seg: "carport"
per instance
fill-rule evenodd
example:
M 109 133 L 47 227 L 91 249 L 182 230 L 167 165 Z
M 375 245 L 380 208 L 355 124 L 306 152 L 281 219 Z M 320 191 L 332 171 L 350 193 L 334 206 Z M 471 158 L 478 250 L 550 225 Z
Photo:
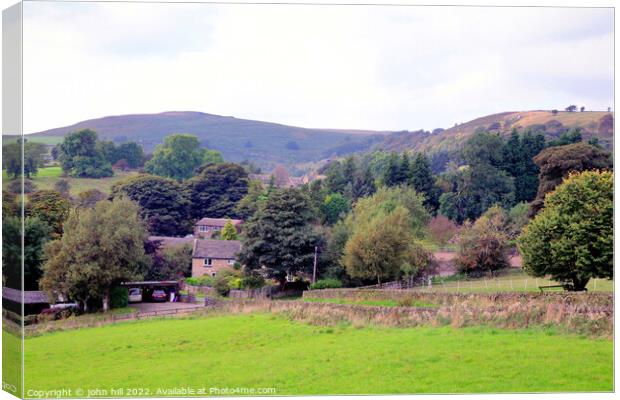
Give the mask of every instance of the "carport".
M 157 289 L 161 289 L 165 291 L 167 296 L 166 301 L 171 301 L 172 294 L 174 294 L 174 301 L 178 301 L 178 294 L 180 289 L 178 281 L 138 281 L 134 282 L 122 282 L 121 286 L 129 288 L 127 289 L 138 288 L 142 290 L 142 295 L 143 297 L 142 302 L 149 301 L 151 295 L 153 291 Z

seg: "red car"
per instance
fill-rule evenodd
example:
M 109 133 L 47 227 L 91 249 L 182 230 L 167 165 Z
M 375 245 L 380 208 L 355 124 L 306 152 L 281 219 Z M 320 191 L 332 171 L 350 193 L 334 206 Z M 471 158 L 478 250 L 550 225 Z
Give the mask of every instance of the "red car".
M 167 301 L 167 295 L 165 291 L 161 289 L 155 289 L 152 294 L 151 297 L 152 301 L 157 302 L 155 301 L 159 301 L 163 302 Z

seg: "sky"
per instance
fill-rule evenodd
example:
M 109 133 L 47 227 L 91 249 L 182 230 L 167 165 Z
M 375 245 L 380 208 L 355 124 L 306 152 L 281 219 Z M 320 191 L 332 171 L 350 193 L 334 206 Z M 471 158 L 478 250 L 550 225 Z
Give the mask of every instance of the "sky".
M 196 111 L 315 128 L 336 128 L 386 130 L 408 130 L 444 128 L 492 113 L 536 109 L 562 109 L 572 103 L 592 111 L 613 108 L 613 9 L 559 8 L 255 5 L 25 2 L 24 11 L 24 132 L 31 133 L 110 115 L 175 111 Z

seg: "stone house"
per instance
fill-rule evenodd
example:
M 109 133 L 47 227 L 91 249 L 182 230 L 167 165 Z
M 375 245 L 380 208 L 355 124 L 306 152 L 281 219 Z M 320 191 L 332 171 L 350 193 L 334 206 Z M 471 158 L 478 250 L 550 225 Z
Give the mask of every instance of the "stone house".
M 198 238 L 211 238 L 216 231 L 221 231 L 229 219 L 225 218 L 203 218 L 195 224 L 194 232 L 194 236 Z M 236 229 L 239 234 L 243 221 L 235 219 L 230 219 L 231 222 Z
M 237 260 L 237 255 L 241 249 L 241 242 L 235 240 L 225 241 L 227 240 L 194 239 L 192 258 L 192 277 L 199 277 L 205 275 L 214 276 L 217 271 L 227 268 L 232 268 Z

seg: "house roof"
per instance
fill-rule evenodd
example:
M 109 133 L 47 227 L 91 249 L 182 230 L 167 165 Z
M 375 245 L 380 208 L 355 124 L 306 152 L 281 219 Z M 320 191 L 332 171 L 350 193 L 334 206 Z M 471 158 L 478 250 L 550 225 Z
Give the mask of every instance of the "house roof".
M 180 246 L 185 245 L 192 245 L 194 240 L 194 236 L 182 237 L 177 237 L 155 236 L 149 236 L 149 241 L 156 241 L 160 242 L 162 247 L 165 248 Z
M 237 254 L 241 249 L 241 242 L 234 240 L 219 240 L 199 239 L 195 239 L 193 250 L 193 258 L 205 258 L 228 259 L 235 259 Z
M 2 290 L 2 298 L 8 300 L 15 302 L 22 303 L 22 292 L 25 299 L 23 299 L 25 304 L 37 304 L 44 303 L 48 304 L 49 300 L 46 293 L 42 291 L 21 291 L 13 288 L 3 287 Z
M 198 226 L 202 225 L 207 226 L 217 226 L 222 227 L 226 224 L 229 219 L 227 218 L 203 218 L 197 222 L 196 225 Z M 244 221 L 235 219 L 230 219 L 231 223 L 234 225 L 238 225 L 242 223 Z

